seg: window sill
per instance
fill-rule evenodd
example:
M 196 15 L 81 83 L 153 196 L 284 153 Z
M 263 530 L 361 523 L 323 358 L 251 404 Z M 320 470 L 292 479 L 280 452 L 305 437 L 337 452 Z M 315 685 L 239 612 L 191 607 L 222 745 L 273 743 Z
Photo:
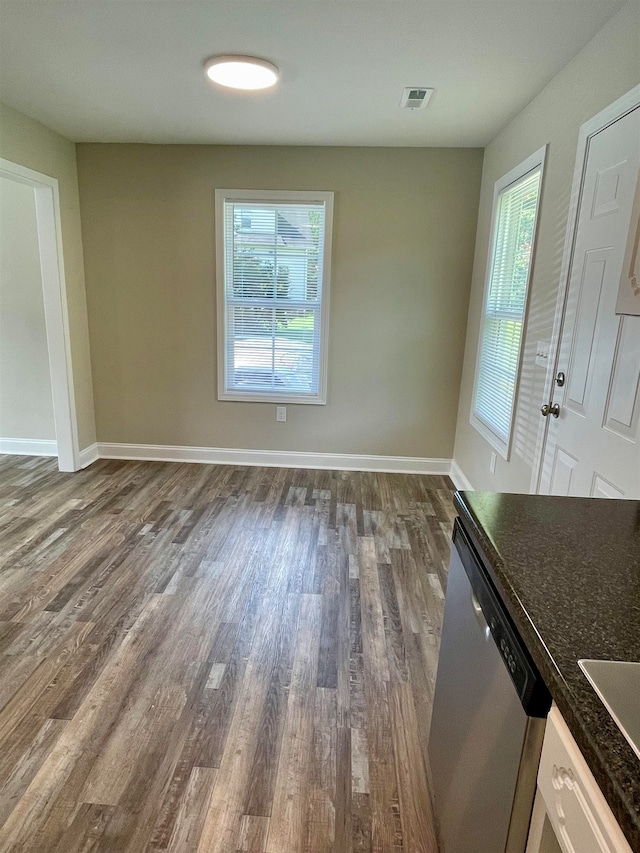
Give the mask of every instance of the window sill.
M 312 396 L 307 396 L 295 394 L 273 394 L 246 392 L 248 393 L 231 392 L 227 393 L 218 393 L 218 401 L 249 402 L 274 403 L 281 403 L 293 405 L 326 405 L 326 396 L 322 397 L 316 395 Z
M 505 461 L 509 461 L 510 454 L 511 434 L 508 438 L 506 442 L 495 434 L 490 428 L 472 412 L 469 421 L 474 428 L 490 445 Z

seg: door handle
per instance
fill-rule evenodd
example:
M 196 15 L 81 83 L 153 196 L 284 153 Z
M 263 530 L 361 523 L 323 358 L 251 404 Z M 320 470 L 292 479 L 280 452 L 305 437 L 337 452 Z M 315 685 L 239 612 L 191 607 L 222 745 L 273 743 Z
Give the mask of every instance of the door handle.
M 545 417 L 551 415 L 555 418 L 559 418 L 560 409 L 559 404 L 555 403 L 551 403 L 542 405 L 541 410 L 541 414 Z

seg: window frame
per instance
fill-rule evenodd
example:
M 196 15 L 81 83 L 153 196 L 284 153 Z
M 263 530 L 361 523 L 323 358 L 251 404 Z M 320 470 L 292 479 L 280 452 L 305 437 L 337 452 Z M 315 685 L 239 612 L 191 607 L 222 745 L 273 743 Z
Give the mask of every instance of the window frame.
M 330 283 L 331 271 L 334 193 L 329 191 L 299 191 L 215 189 L 215 249 L 217 324 L 218 401 L 286 403 L 290 404 L 325 405 L 327 400 Z M 325 215 L 322 260 L 322 285 L 319 315 L 320 321 L 318 364 L 318 394 L 306 394 L 299 392 L 274 392 L 226 390 L 226 358 L 227 310 L 225 272 L 226 255 L 225 238 L 225 202 L 234 202 L 305 203 L 315 202 L 323 204 Z
M 486 267 L 477 346 L 473 387 L 469 422 L 502 458 L 509 462 L 511 453 L 515 418 L 518 402 L 530 299 L 530 285 L 534 268 L 538 229 L 544 184 L 545 164 L 547 144 L 539 149 L 499 179 L 494 186 L 488 256 Z M 509 427 L 506 439 L 498 433 L 476 413 L 476 407 L 484 331 L 487 315 L 487 304 L 496 252 L 498 202 L 503 192 L 538 168 L 540 172 L 540 182 L 532 235 L 530 260 L 525 287 L 524 309 L 522 315 L 522 332 L 519 345 L 513 397 L 509 421 Z

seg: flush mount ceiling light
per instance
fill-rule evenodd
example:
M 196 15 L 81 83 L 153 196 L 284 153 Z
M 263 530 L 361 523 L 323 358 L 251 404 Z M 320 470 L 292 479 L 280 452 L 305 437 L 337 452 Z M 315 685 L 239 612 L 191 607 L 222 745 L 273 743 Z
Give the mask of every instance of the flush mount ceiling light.
M 214 83 L 225 87 L 244 90 L 259 90 L 271 87 L 278 81 L 279 73 L 277 67 L 268 61 L 249 56 L 236 55 L 214 56 L 205 62 L 205 72 L 208 79 Z

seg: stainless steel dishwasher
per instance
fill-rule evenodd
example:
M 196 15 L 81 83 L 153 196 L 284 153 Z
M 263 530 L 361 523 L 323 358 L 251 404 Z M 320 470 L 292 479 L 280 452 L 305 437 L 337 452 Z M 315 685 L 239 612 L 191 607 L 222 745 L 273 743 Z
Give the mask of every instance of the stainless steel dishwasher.
M 440 652 L 428 749 L 436 811 L 444 853 L 524 853 L 531 814 L 546 715 L 550 706 L 550 695 L 459 519 L 455 523 L 446 595 Z

